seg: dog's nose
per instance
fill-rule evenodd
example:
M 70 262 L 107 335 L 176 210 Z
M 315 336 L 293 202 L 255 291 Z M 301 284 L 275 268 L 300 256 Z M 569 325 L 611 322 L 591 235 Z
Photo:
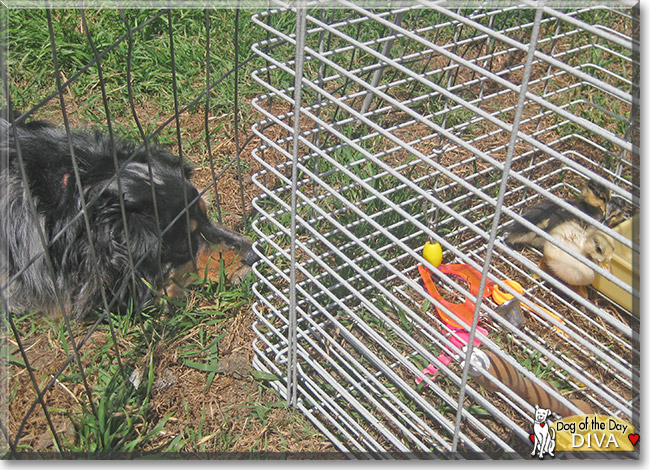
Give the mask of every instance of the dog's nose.
M 241 258 L 242 263 L 246 265 L 251 266 L 256 262 L 260 260 L 260 258 L 258 254 L 254 251 L 252 247 L 251 247 L 242 254 L 242 260 Z
M 238 262 L 246 266 L 251 266 L 261 258 L 258 255 L 252 248 L 252 241 L 248 238 L 238 233 L 228 229 L 218 224 L 212 223 L 207 226 L 202 228 L 202 232 L 208 242 L 218 245 L 226 246 L 230 249 L 238 253 Z

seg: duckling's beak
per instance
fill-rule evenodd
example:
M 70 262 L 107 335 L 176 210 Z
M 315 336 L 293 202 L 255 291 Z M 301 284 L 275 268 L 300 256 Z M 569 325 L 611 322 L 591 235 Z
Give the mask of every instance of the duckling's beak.
M 598 206 L 602 212 L 600 213 L 605 214 L 607 213 L 607 202 L 601 199 L 599 199 L 599 203 Z
M 606 271 L 611 273 L 611 262 L 607 261 L 606 262 L 598 263 L 599 266 Z

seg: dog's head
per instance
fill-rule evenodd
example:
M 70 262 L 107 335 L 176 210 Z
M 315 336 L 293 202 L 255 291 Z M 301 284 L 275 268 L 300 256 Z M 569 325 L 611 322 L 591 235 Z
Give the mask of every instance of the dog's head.
M 150 257 L 144 256 L 146 262 L 157 262 L 158 256 L 163 274 L 163 285 L 159 286 L 171 297 L 179 297 L 184 294 L 182 286 L 193 278 L 189 273 L 197 273 L 211 280 L 219 280 L 221 276 L 220 270 L 224 267 L 226 276 L 236 284 L 250 272 L 252 264 L 257 260 L 250 239 L 210 220 L 205 200 L 191 182 L 191 169 L 175 156 L 160 147 L 154 146 L 135 153 L 119 170 L 116 177 L 111 178 L 104 190 L 106 197 L 113 199 L 112 205 L 124 203 L 128 233 L 134 237 L 129 243 L 130 248 L 149 249 Z M 132 149 L 128 148 L 123 159 Z
M 540 408 L 539 405 L 535 405 L 535 422 L 537 423 L 541 423 L 546 421 L 551 414 L 551 410 L 550 409 Z

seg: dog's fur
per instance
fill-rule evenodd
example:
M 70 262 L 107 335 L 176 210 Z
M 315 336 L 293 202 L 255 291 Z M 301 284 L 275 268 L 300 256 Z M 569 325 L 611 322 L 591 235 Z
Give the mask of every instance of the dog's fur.
M 533 435 L 535 436 L 534 441 L 534 446 L 531 455 L 535 455 L 537 451 L 539 459 L 543 459 L 545 453 L 553 457 L 555 448 L 555 430 L 550 427 L 548 421 L 547 421 L 551 414 L 551 409 L 540 408 L 536 403 L 535 408 L 535 415 Z
M 190 181 L 191 171 L 179 158 L 158 145 L 140 146 L 96 132 L 85 130 L 66 131 L 41 120 L 14 126 L 0 119 L 0 253 L 0 293 L 10 312 L 40 311 L 52 314 L 64 309 L 78 319 L 94 308 L 103 305 L 102 290 L 109 304 L 116 298 L 116 306 L 124 307 L 131 301 L 138 310 L 162 292 L 172 297 L 182 296 L 184 291 L 178 284 L 187 283 L 188 272 L 217 273 L 220 259 L 227 265 L 228 276 L 235 282 L 246 275 L 256 258 L 249 239 L 212 222 L 207 217 L 205 204 Z M 82 194 L 85 201 L 89 234 L 82 208 Z M 44 256 L 42 235 L 48 246 L 48 256 Z M 73 157 L 78 167 L 79 185 L 73 166 Z M 30 207 L 27 194 L 28 187 L 35 207 Z M 155 214 L 153 192 L 157 203 L 158 223 Z

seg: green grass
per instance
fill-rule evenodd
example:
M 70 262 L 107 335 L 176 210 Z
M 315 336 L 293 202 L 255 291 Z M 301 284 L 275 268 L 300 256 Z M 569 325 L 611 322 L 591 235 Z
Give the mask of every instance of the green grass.
M 111 335 L 108 323 L 101 323 L 81 350 L 84 372 L 92 391 L 91 400 L 83 392 L 75 400 L 79 406 L 69 407 L 50 405 L 49 412 L 74 426 L 74 434 L 58 433 L 60 447 L 55 445 L 54 450 L 62 452 L 97 453 L 106 456 L 145 450 L 153 452 L 229 452 L 243 435 L 255 434 L 269 424 L 270 414 L 275 410 L 283 410 L 285 425 L 296 428 L 296 440 L 317 434 L 306 421 L 271 389 L 270 383 L 278 378 L 268 374 L 245 374 L 241 377 L 249 391 L 245 401 L 233 400 L 219 420 L 215 431 L 215 418 L 207 419 L 205 414 L 212 404 L 193 401 L 192 395 L 187 391 L 181 407 L 162 414 L 156 409 L 161 406 L 159 395 L 164 391 L 157 383 L 168 369 L 197 371 L 203 378 L 203 385 L 199 392 L 207 394 L 216 382 L 224 379 L 218 365 L 223 355 L 221 349 L 224 338 L 236 326 L 238 317 L 249 308 L 253 297 L 250 278 L 237 288 L 226 281 L 206 284 L 197 280 L 192 289 L 193 301 L 180 301 L 170 315 L 164 315 L 156 308 L 148 308 L 140 315 L 113 315 L 111 321 L 115 329 L 115 336 Z M 48 340 L 55 351 L 60 351 L 60 361 L 70 353 L 70 338 L 62 320 L 55 320 L 33 315 L 27 315 L 14 320 L 28 348 Z M 79 390 L 81 379 L 76 363 L 72 362 L 57 379 L 52 389 Z M 9 347 L 6 353 L 12 367 L 14 385 L 8 398 L 9 406 L 16 400 L 19 390 L 17 381 L 24 364 L 17 347 Z M 198 411 L 199 420 L 189 423 L 170 438 L 168 428 L 180 416 L 195 416 Z M 286 449 L 269 446 L 263 434 L 249 452 L 282 451 Z M 89 322 L 73 327 L 76 340 L 88 330 Z M 40 375 L 37 367 L 37 378 L 42 388 L 51 379 L 51 374 Z M 40 451 L 35 446 L 19 443 L 20 451 Z M 121 349 L 121 370 L 115 355 L 116 349 Z M 184 390 L 181 377 L 172 386 Z
M 129 53 L 131 57 L 131 83 L 134 103 L 147 133 L 154 131 L 156 119 L 174 114 L 174 91 L 171 83 L 176 83 L 176 100 L 181 108 L 197 99 L 200 103 L 189 110 L 192 114 L 205 109 L 205 98 L 199 98 L 206 85 L 206 45 L 208 40 L 205 14 L 204 10 L 176 10 L 158 15 L 155 10 L 86 10 L 84 22 L 79 10 L 51 10 L 51 22 L 59 67 L 64 81 L 71 78 L 96 57 L 86 33 L 90 35 L 101 60 L 94 64 L 74 80 L 64 96 L 69 107 L 79 114 L 76 118 L 82 122 L 106 126 L 106 112 L 100 90 L 100 68 L 111 117 L 123 126 L 122 132 L 135 133 L 136 128 L 132 118 L 127 90 L 127 65 Z M 8 67 L 10 75 L 10 90 L 16 109 L 26 110 L 39 103 L 57 88 L 47 14 L 40 10 L 12 10 L 8 16 Z M 211 83 L 236 67 L 233 60 L 235 12 L 218 9 L 210 12 L 210 39 L 209 72 Z M 233 73 L 210 93 L 209 114 L 222 119 L 232 115 L 235 84 Z M 240 25 L 239 33 L 240 63 L 252 57 L 251 44 L 263 38 L 263 32 L 251 25 L 250 12 L 242 11 L 239 17 Z M 240 104 L 245 122 L 251 113 L 246 111 L 247 102 L 260 91 L 249 76 L 254 64 L 249 64 L 240 71 L 238 89 Z M 52 115 L 59 104 L 56 97 L 46 108 Z M 169 29 L 171 21 L 174 53 L 172 57 Z M 172 69 L 172 59 L 177 67 Z

